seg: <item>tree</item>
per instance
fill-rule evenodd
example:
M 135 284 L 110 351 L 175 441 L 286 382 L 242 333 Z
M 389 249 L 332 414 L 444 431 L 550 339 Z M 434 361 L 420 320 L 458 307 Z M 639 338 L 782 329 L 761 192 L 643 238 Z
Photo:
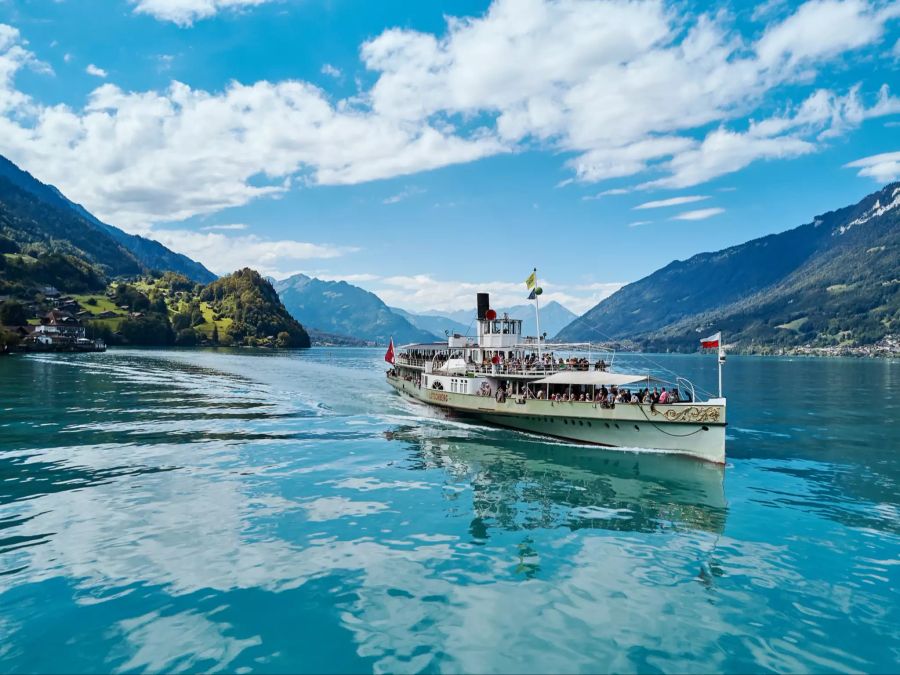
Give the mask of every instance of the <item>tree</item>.
M 0 353 L 7 352 L 19 342 L 19 336 L 12 332 L 0 328 Z
M 172 318 L 172 323 L 173 327 L 176 331 L 180 331 L 191 327 L 191 318 L 189 314 L 185 313 L 176 313 Z
M 0 306 L 0 325 L 15 326 L 27 324 L 28 318 L 24 308 L 20 303 L 13 301 L 5 301 Z
M 287 331 L 283 331 L 278 333 L 276 340 L 276 345 L 280 348 L 288 348 L 293 346 L 293 340 L 291 335 Z
M 217 324 L 213 323 L 213 329 L 211 335 L 211 340 L 214 344 L 218 344 L 219 342 L 219 336 Z
M 13 253 L 18 253 L 20 249 L 16 242 L 6 237 L 0 236 L 0 254 Z
M 175 340 L 175 344 L 179 346 L 196 346 L 198 343 L 198 336 L 196 331 L 192 328 L 186 328 L 177 332 Z
M 173 344 L 174 337 L 171 325 L 167 317 L 159 315 L 150 315 L 142 317 L 124 320 L 121 325 L 119 331 L 128 344 L 148 346 L 164 346 Z

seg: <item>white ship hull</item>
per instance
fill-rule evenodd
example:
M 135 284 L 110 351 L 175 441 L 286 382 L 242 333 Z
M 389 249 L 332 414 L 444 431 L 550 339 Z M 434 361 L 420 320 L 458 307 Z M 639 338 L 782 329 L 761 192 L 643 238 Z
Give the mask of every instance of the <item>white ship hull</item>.
M 402 394 L 420 402 L 501 426 L 581 443 L 621 448 L 645 449 L 687 455 L 720 464 L 725 462 L 725 399 L 702 403 L 682 403 L 670 405 L 620 404 L 613 407 L 603 407 L 596 403 L 575 401 L 565 402 L 534 399 L 508 399 L 501 401 L 488 397 L 421 388 L 413 382 L 395 377 L 388 377 L 388 382 Z

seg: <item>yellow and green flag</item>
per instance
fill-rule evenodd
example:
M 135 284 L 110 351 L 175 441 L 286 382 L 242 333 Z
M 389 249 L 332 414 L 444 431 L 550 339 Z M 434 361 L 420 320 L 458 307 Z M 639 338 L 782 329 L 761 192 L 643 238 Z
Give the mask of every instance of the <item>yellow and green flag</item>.
M 525 281 L 526 285 L 529 290 L 533 289 L 536 285 L 536 271 L 533 271 L 527 278 Z

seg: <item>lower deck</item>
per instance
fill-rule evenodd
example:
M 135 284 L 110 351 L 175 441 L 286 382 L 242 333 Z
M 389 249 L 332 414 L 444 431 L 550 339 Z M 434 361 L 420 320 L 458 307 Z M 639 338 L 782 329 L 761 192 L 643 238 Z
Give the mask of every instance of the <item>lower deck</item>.
M 626 404 L 604 407 L 594 402 L 510 398 L 504 399 L 421 387 L 416 381 L 389 375 L 387 381 L 400 392 L 415 400 L 469 416 L 497 425 L 583 443 L 619 447 L 651 449 L 688 455 L 719 463 L 725 461 L 725 403 L 684 403 L 668 405 Z

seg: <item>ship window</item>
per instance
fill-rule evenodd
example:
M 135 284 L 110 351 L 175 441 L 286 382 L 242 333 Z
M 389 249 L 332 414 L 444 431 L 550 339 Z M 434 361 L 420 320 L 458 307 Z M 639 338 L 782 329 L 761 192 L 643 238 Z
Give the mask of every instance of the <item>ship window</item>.
M 639 429 L 638 425 L 635 424 L 634 427 L 636 431 L 639 431 Z
M 588 420 L 587 424 L 590 428 L 592 425 L 590 421 L 589 422 Z
M 610 425 L 607 421 L 605 424 L 606 428 L 610 428 Z
M 618 429 L 620 428 L 618 424 L 619 423 L 615 423 L 615 427 Z
M 709 427 L 704 425 L 704 426 L 701 427 L 703 431 L 709 431 Z
M 579 420 L 579 426 L 583 426 L 583 421 Z

